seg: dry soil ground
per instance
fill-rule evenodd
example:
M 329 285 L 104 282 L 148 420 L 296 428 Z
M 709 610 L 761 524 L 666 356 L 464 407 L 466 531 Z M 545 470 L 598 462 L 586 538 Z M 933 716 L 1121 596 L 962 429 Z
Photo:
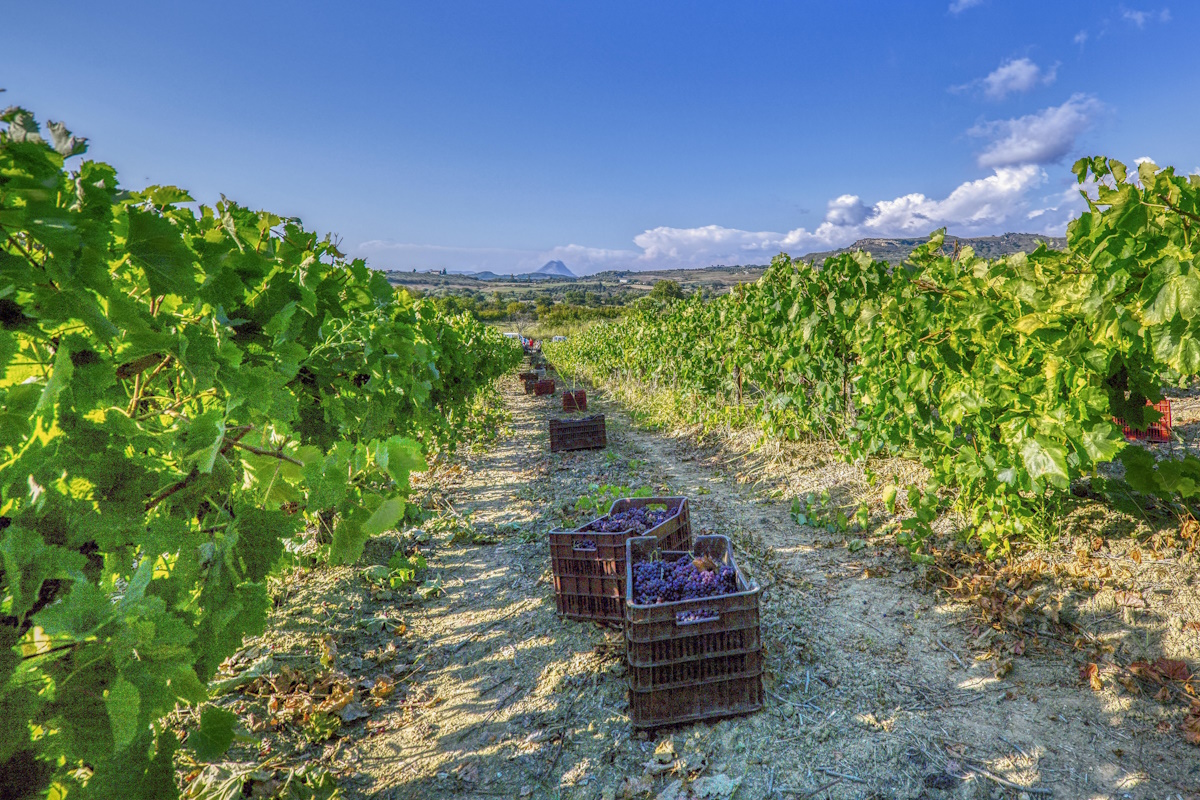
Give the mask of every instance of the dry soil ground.
M 592 391 L 591 410 L 607 414 L 608 449 L 550 455 L 546 420 L 560 414 L 560 398 L 526 396 L 511 377 L 501 387 L 511 420 L 488 449 L 464 454 L 430 476 L 430 490 L 445 519 L 467 518 L 472 526 L 449 526 L 419 545 L 443 591 L 426 600 L 405 591 L 393 597 L 371 585 L 371 570 L 414 541 L 411 533 L 373 541 L 360 565 L 298 573 L 289 583 L 268 632 L 229 665 L 231 674 L 270 654 L 274 683 L 252 683 L 227 696 L 259 743 L 235 747 L 232 758 L 283 766 L 317 762 L 335 771 L 348 798 L 678 798 L 700 796 L 748 798 L 1200 798 L 1200 751 L 1180 735 L 1181 706 L 1129 691 L 1109 676 L 1094 690 L 1079 675 L 1090 656 L 1031 614 L 1025 634 L 1012 635 L 981 624 L 978 606 L 937 591 L 888 534 L 864 535 L 852 551 L 845 536 L 794 523 L 788 499 L 798 492 L 861 485 L 861 475 L 818 451 L 795 454 L 756 488 L 737 481 L 748 462 L 744 450 L 636 428 L 614 403 Z M 591 483 L 642 487 L 690 497 L 693 531 L 729 534 L 742 565 L 761 582 L 767 701 L 761 713 L 639 735 L 627 723 L 622 636 L 617 632 L 556 617 L 545 532 L 578 516 L 569 511 Z M 1178 575 L 1194 573 L 1194 561 L 1181 550 L 1154 555 L 1135 531 L 1077 557 L 1107 570 L 1086 593 L 1069 587 L 1055 596 L 1067 615 L 1126 660 L 1170 656 L 1200 667 L 1197 587 Z M 286 722 L 289 696 L 297 707 L 316 697 L 335 709 L 341 726 L 328 740 Z M 1117 587 L 1132 587 L 1142 602 L 1117 602 Z

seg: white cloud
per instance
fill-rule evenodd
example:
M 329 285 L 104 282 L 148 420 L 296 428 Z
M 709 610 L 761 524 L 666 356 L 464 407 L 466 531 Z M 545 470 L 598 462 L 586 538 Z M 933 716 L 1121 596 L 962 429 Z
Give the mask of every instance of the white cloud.
M 956 15 L 968 9 L 982 4 L 983 0 L 953 0 L 948 7 L 949 12 Z
M 1134 159 L 1135 164 L 1149 163 L 1154 164 L 1155 162 L 1153 158 L 1146 156 L 1142 156 Z
M 1075 94 L 1063 104 L 1015 119 L 992 121 L 975 126 L 967 133 L 991 140 L 978 157 L 979 165 L 986 168 L 999 168 L 1025 164 L 1047 164 L 1061 159 L 1072 150 L 1078 137 L 1091 126 L 1104 106 L 1090 95 Z
M 437 247 L 375 241 L 362 243 L 354 254 L 368 257 L 371 266 L 390 269 L 445 268 L 456 271 L 491 271 L 501 274 L 529 272 L 551 259 L 559 259 L 580 276 L 608 269 L 703 268 L 715 264 L 764 264 L 781 251 L 797 256 L 842 247 L 864 237 L 922 237 L 943 226 L 955 235 L 987 235 L 1015 230 L 1062 236 L 1067 220 L 1079 211 L 1078 191 L 1041 195 L 1048 178 L 1040 166 L 1029 164 L 995 168 L 989 176 L 961 184 L 940 200 L 917 192 L 868 204 L 856 195 L 844 194 L 829 201 L 824 220 L 813 229 L 801 227 L 788 231 L 750 231 L 714 225 L 686 228 L 660 226 L 635 235 L 632 249 L 590 248 L 573 244 L 542 250 Z
M 1089 35 L 1086 30 L 1082 30 L 1077 33 L 1073 39 L 1073 42 L 1083 48 L 1089 37 Z
M 1132 22 L 1139 28 L 1143 28 L 1147 18 L 1149 16 L 1147 12 L 1124 10 L 1122 12 L 1122 17 L 1127 20 Z
M 825 221 L 837 226 L 856 225 L 864 221 L 871 213 L 869 208 L 865 206 L 858 196 L 846 194 L 840 196 L 829 202 Z
M 1157 12 L 1151 11 L 1132 10 L 1123 8 L 1121 12 L 1122 18 L 1132 23 L 1140 29 L 1145 27 L 1146 23 L 1149 21 L 1169 22 L 1172 18 L 1169 8 L 1164 8 Z
M 1028 58 L 1008 59 L 987 76 L 971 84 L 954 88 L 964 90 L 976 85 L 981 86 L 985 96 L 992 100 L 1002 100 L 1010 94 L 1027 92 L 1041 85 L 1049 85 L 1056 79 L 1057 64 L 1045 70 Z

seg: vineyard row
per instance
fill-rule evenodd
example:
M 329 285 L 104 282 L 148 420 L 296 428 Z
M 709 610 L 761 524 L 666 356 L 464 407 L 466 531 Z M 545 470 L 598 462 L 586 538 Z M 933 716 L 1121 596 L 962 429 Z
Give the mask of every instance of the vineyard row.
M 1151 494 L 1189 515 L 1200 490 L 1200 460 L 1192 456 L 1157 462 L 1145 448 L 1127 445 L 1114 416 L 1142 429 L 1158 417 L 1145 403 L 1160 400 L 1165 384 L 1182 385 L 1200 372 L 1200 237 L 1200 179 L 1144 163 L 1133 173 L 1114 160 L 1090 157 L 1073 167 L 1089 209 L 1070 224 L 1065 252 L 1045 248 L 988 261 L 965 249 L 948 251 L 942 230 L 895 267 L 859 252 L 832 257 L 819 266 L 779 255 L 761 279 L 715 299 L 645 304 L 619 321 L 599 324 L 566 342 L 547 345 L 548 356 L 563 369 L 602 383 L 615 377 L 673 391 L 693 421 L 748 423 L 785 438 L 820 437 L 836 443 L 846 458 L 864 463 L 874 456 L 902 456 L 927 467 L 928 481 L 906 488 L 909 512 L 901 537 L 916 555 L 945 504 L 955 501 L 969 522 L 967 532 L 993 553 L 1033 526 L 1046 505 L 1087 476 L 1095 491 Z M 1124 466 L 1123 484 L 1097 478 L 1097 467 L 1117 460 Z
M 520 361 L 521 349 L 467 315 L 449 315 L 392 287 L 384 277 L 291 220 L 226 201 L 205 207 L 174 186 L 124 191 L 110 165 L 88 160 L 66 167 L 87 145 L 54 122 L 45 136 L 30 113 L 13 108 L 0 115 L 0 598 L 0 797 L 161 798 L 177 796 L 174 759 L 181 742 L 161 719 L 178 705 L 201 704 L 217 666 L 264 626 L 271 603 L 266 582 L 285 562 L 285 545 L 317 530 L 327 560 L 345 563 L 357 559 L 369 537 L 393 528 L 409 514 L 410 473 L 426 469 L 426 456 L 454 445 L 465 433 L 480 392 Z M 233 714 L 206 705 L 186 746 L 200 761 L 218 757 L 233 739 Z

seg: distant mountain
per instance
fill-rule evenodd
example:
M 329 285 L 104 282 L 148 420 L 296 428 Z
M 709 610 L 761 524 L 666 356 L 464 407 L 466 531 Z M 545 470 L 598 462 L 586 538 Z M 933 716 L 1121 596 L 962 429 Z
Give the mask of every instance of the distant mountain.
M 993 259 L 1019 252 L 1033 252 L 1039 242 L 1044 242 L 1052 249 L 1066 249 L 1066 238 L 1022 233 L 1006 233 L 998 236 L 972 237 L 958 237 L 947 235 L 943 247 L 947 251 L 953 251 L 956 241 L 959 247 L 972 247 L 977 256 Z M 866 238 L 858 240 L 848 247 L 836 250 L 811 253 L 803 256 L 803 260 L 812 260 L 819 263 L 827 258 L 844 253 L 862 250 L 871 254 L 874 258 L 892 263 L 899 263 L 908 257 L 916 247 L 928 242 L 928 237 L 913 238 Z
M 577 277 L 574 273 L 570 271 L 562 261 L 556 260 L 550 260 L 532 275 L 551 276 L 573 278 Z
M 538 280 L 558 278 L 566 278 L 575 279 L 577 276 L 569 270 L 563 262 L 558 260 L 553 260 L 548 262 L 536 271 L 527 273 L 498 274 L 491 271 L 451 271 L 452 274 L 464 276 L 486 281 L 497 280 Z

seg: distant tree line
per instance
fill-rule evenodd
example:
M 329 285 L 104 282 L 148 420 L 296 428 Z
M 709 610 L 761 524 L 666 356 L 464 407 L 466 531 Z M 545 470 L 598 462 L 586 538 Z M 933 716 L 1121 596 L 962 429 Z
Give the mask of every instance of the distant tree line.
M 565 290 L 552 290 L 533 288 L 517 291 L 498 290 L 490 293 L 468 289 L 449 289 L 445 294 L 415 293 L 423 294 L 435 303 L 440 310 L 447 313 L 468 312 L 482 321 L 503 322 L 530 321 L 562 323 L 621 317 L 631 302 L 646 296 L 644 292 L 630 288 L 608 289 L 602 283 L 577 285 Z M 685 298 L 686 294 L 677 281 L 661 280 L 655 283 L 649 294 L 655 301 L 669 302 Z

